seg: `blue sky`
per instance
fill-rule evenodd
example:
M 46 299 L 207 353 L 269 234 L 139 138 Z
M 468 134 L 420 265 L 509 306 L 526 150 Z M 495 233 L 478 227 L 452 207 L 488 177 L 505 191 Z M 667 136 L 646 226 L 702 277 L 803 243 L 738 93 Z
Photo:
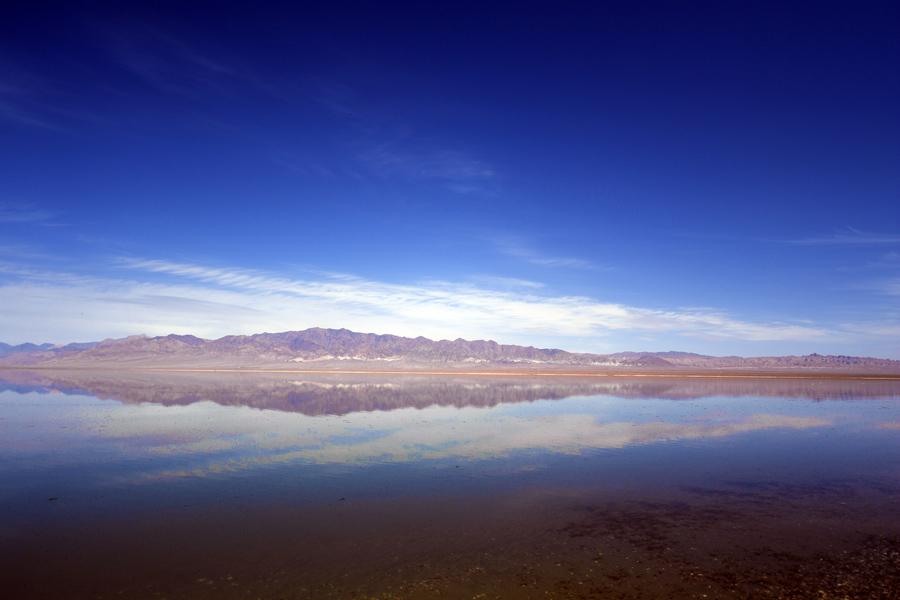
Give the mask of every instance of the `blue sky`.
M 302 3 L 13 3 L 0 23 L 0 342 L 68 342 L 136 334 L 192 333 L 206 337 L 320 326 L 444 339 L 460 337 L 583 351 L 684 350 L 719 355 L 850 354 L 900 358 L 900 5 L 894 2 L 562 3 Z

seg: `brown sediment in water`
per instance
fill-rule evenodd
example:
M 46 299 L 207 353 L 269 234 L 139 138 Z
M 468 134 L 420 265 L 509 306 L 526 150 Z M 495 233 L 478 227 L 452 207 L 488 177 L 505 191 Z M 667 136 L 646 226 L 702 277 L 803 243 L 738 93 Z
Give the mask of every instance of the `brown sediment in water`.
M 360 599 L 481 598 L 699 598 L 736 598 L 896 600 L 900 584 L 900 493 L 883 487 L 860 491 L 853 482 L 834 482 L 828 485 L 746 484 L 720 488 L 693 488 L 661 493 L 620 490 L 551 488 L 479 497 L 441 497 L 371 500 L 336 498 L 302 510 L 284 503 L 248 507 L 226 499 L 213 506 L 170 508 L 165 515 L 140 515 L 98 528 L 88 521 L 56 534 L 56 545 L 5 548 L 5 598 L 258 598 L 271 599 L 356 598 Z

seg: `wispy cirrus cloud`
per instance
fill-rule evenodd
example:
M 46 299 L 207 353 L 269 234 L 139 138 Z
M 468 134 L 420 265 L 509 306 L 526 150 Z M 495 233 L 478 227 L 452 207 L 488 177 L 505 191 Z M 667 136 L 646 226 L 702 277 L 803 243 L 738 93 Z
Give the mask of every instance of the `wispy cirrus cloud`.
M 47 252 L 41 247 L 34 244 L 14 242 L 6 243 L 0 237 L 0 261 L 9 260 L 19 261 L 23 260 L 36 261 L 51 261 L 58 262 L 65 259 L 55 254 Z M 0 273 L 3 273 L 3 266 L 0 262 Z
M 0 90 L 0 120 L 14 123 L 21 126 L 34 127 L 51 130 L 55 130 L 59 127 L 48 120 L 40 116 L 30 107 L 26 108 L 24 102 L 14 100 L 8 97 L 4 97 L 2 90 Z
M 46 224 L 58 214 L 44 209 L 39 208 L 32 204 L 24 204 L 0 203 L 0 223 L 39 223 Z
M 896 296 L 900 296 L 900 277 L 892 277 L 888 278 L 856 284 L 849 287 L 852 289 L 858 289 L 872 291 L 883 295 Z
M 498 251 L 505 255 L 521 259 L 532 264 L 549 267 L 564 267 L 580 269 L 593 269 L 598 268 L 588 261 L 578 258 L 547 255 L 539 252 L 530 247 L 522 238 L 514 236 L 494 236 L 489 239 Z
M 94 32 L 111 59 L 119 66 L 157 90 L 181 96 L 192 97 L 221 89 L 226 81 L 235 77 L 236 73 L 232 67 L 212 57 L 197 44 L 193 44 L 167 31 L 143 22 L 134 21 L 120 22 L 94 22 Z
M 349 85 L 332 81 L 316 86 L 312 96 L 319 105 L 345 122 L 349 132 L 346 144 L 362 171 L 379 178 L 432 183 L 461 194 L 494 195 L 497 191 L 498 170 L 495 166 L 469 152 L 459 149 L 459 144 L 442 139 L 435 139 L 423 134 L 404 116 L 375 107 L 365 100 Z
M 398 178 L 411 181 L 428 181 L 437 182 L 454 191 L 465 194 L 474 193 L 491 193 L 493 180 L 496 174 L 493 167 L 463 152 L 437 147 L 395 142 L 383 142 L 375 144 L 366 144 L 366 148 L 359 153 L 358 157 L 375 175 L 386 178 Z
M 59 129 L 46 105 L 46 95 L 53 95 L 53 89 L 48 83 L 28 70 L 20 67 L 6 57 L 0 56 L 0 120 L 20 126 L 51 130 Z
M 478 275 L 471 278 L 475 283 L 480 283 L 493 289 L 520 289 L 524 288 L 539 289 L 544 287 L 543 283 L 515 278 Z
M 781 240 L 782 243 L 797 245 L 883 245 L 900 244 L 900 234 L 864 232 L 848 227 L 846 231 L 841 231 L 829 236 L 819 236 L 789 240 Z

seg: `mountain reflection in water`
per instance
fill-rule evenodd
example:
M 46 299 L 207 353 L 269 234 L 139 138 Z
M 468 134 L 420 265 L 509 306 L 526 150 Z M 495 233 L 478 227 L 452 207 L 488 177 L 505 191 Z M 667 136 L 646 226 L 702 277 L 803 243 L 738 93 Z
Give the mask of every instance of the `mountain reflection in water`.
M 202 401 L 211 401 L 224 406 L 242 406 L 287 412 L 297 412 L 312 416 L 435 406 L 488 407 L 500 404 L 584 396 L 609 396 L 619 398 L 652 398 L 682 400 L 716 396 L 731 397 L 755 396 L 818 400 L 835 400 L 895 397 L 900 389 L 900 380 L 870 380 L 644 377 L 529 377 L 330 374 L 312 373 L 101 371 L 80 370 L 62 371 L 34 371 L 0 370 L 0 388 L 26 392 L 55 391 L 86 394 L 130 404 L 149 402 L 165 405 L 187 405 Z

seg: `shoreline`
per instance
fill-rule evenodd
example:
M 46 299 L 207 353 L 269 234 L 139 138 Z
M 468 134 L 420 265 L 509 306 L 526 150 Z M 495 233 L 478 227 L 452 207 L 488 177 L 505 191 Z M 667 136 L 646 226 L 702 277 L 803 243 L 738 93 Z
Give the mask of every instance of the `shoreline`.
M 364 375 L 413 375 L 443 377 L 448 376 L 534 377 L 647 378 L 714 379 L 773 379 L 796 380 L 853 380 L 900 381 L 900 373 L 813 371 L 791 372 L 769 371 L 707 370 L 687 371 L 677 370 L 614 371 L 533 369 L 466 370 L 422 369 L 371 370 L 361 369 L 307 369 L 216 367 L 189 367 L 105 365 L 64 366 L 2 365 L 0 371 L 81 371 L 187 373 L 242 373 Z

